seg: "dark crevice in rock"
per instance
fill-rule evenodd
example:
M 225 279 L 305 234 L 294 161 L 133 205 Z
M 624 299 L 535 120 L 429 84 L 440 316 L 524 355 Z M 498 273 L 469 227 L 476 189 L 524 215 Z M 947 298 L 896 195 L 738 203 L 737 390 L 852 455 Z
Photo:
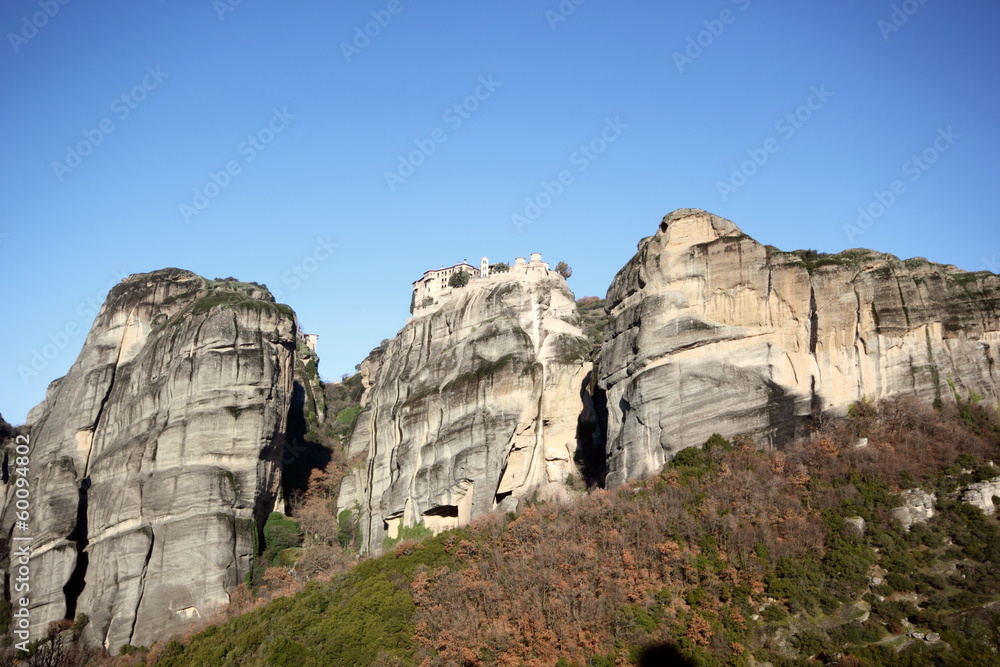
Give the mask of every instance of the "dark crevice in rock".
M 149 563 L 153 552 L 155 539 L 153 531 L 150 526 L 144 526 L 139 530 L 149 536 L 149 543 L 142 569 L 142 573 L 139 582 L 139 592 L 137 597 L 135 609 L 132 615 L 132 623 L 129 634 L 129 644 L 134 644 L 135 634 L 135 628 L 143 598 Z
M 854 335 L 854 341 L 855 345 L 858 343 L 861 337 L 861 298 L 858 292 L 856 283 L 852 283 L 853 291 L 855 296 L 856 304 Z
M 77 556 L 73 571 L 63 588 L 66 605 L 66 619 L 75 619 L 78 600 L 86 586 L 86 579 L 89 563 L 89 556 L 86 550 L 89 544 L 88 515 L 88 496 L 91 483 L 89 475 L 93 448 L 98 436 L 98 428 L 114 387 L 121 357 L 122 346 L 120 342 L 118 350 L 118 355 L 112 368 L 106 392 L 102 399 L 93 423 L 93 428 L 85 461 L 84 478 L 78 482 L 78 492 L 77 519 L 73 530 L 67 538 L 76 545 Z
M 783 387 L 772 381 L 767 381 L 766 385 L 769 393 L 767 405 L 769 426 L 771 427 L 770 436 L 773 445 L 779 448 L 793 440 L 796 433 L 797 418 L 795 412 L 795 399 Z
M 810 418 L 817 423 L 822 417 L 822 400 L 816 389 L 816 376 L 811 376 L 810 399 Z
M 815 355 L 818 341 L 818 311 L 814 288 L 810 285 L 810 329 L 809 346 L 810 354 Z
M 73 531 L 67 538 L 76 544 L 77 556 L 74 569 L 63 589 L 66 602 L 66 619 L 75 619 L 78 600 L 86 585 L 86 575 L 88 567 L 89 556 L 86 549 L 89 544 L 88 525 L 88 494 L 91 482 L 88 476 L 79 482 L 78 493 L 77 520 Z
M 911 326 L 909 311 L 898 275 L 893 270 L 893 277 L 895 281 L 900 301 L 900 305 L 904 316 L 907 328 Z
M 332 457 L 332 451 L 308 438 L 309 427 L 306 417 L 306 402 L 308 398 L 303 384 L 297 380 L 293 384 L 293 388 L 288 417 L 285 451 L 282 460 L 282 491 L 285 499 L 289 501 L 297 492 L 305 493 L 308 487 L 309 478 L 312 471 L 325 469 Z
M 371 406 L 371 419 L 369 427 L 370 433 L 369 449 L 366 476 L 367 487 L 364 495 L 367 502 L 368 527 L 365 538 L 371 541 L 376 520 L 374 512 L 374 501 L 372 491 L 374 487 L 374 471 L 376 458 L 378 454 L 378 437 L 377 418 L 379 406 L 377 399 L 373 398 Z M 383 531 L 388 531 L 388 524 L 383 520 Z
M 510 459 L 510 455 L 513 450 L 512 444 L 516 437 L 517 433 L 513 433 L 505 448 L 506 454 L 504 455 L 502 464 L 499 469 L 499 472 L 496 478 L 497 482 L 494 491 L 494 507 L 507 497 L 512 495 L 512 489 L 505 492 L 499 492 L 500 486 L 505 478 Z
M 577 446 L 574 458 L 582 479 L 587 487 L 604 487 L 607 470 L 607 456 L 606 447 L 608 414 L 606 392 L 595 385 L 593 378 L 595 373 L 591 372 L 585 377 L 580 393 L 582 406 L 578 420 L 576 436 Z

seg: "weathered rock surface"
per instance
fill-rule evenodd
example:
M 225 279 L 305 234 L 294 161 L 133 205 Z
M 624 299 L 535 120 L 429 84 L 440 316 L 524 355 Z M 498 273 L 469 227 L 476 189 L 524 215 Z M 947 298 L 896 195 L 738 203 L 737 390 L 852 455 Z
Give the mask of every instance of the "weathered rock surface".
M 918 488 L 904 490 L 900 495 L 903 504 L 891 511 L 892 517 L 900 523 L 908 531 L 914 524 L 925 523 L 936 514 L 935 507 L 935 496 Z
M 360 367 L 366 387 L 361 413 L 350 442 L 350 455 L 365 454 L 365 464 L 344 479 L 339 498 L 340 510 L 359 511 L 365 550 L 379 552 L 385 536 L 395 537 L 400 527 L 420 523 L 436 531 L 466 523 L 507 501 L 537 492 L 555 497 L 565 493 L 563 484 L 574 470 L 577 421 L 582 409 L 581 390 L 590 368 L 590 344 L 579 329 L 575 301 L 563 278 L 548 270 L 530 275 L 502 274 L 475 280 L 434 307 L 419 310 L 398 335 L 369 357 Z
M 780 444 L 792 436 L 799 421 L 817 412 L 842 412 L 854 401 L 908 393 L 928 401 L 951 399 L 949 380 L 960 393 L 976 392 L 995 403 L 1000 395 L 1000 376 L 996 367 L 1000 345 L 1000 277 L 986 272 L 968 273 L 920 259 L 902 261 L 891 255 L 855 249 L 828 257 L 806 252 L 784 253 L 754 241 L 729 221 L 696 209 L 680 209 L 664 218 L 655 235 L 641 240 L 636 256 L 615 277 L 607 296 L 608 320 L 597 379 L 608 395 L 608 486 L 656 471 L 682 447 L 702 444 L 714 431 L 728 437 L 742 432 Z
M 78 359 L 64 378 L 53 383 L 44 403 L 32 412 L 30 477 L 32 482 L 31 631 L 40 638 L 49 622 L 83 613 L 89 615 L 88 639 L 116 651 L 122 644 L 147 645 L 178 632 L 226 603 L 230 592 L 244 579 L 257 545 L 258 528 L 275 505 L 280 483 L 280 459 L 292 387 L 296 324 L 293 311 L 275 303 L 267 289 L 244 283 L 207 281 L 187 271 L 167 270 L 131 276 L 112 289 L 96 319 Z M 10 506 L 4 516 L 5 535 L 11 532 Z
M 866 530 L 866 522 L 862 517 L 858 516 L 844 518 L 844 529 L 845 533 L 858 537 L 864 537 Z
M 990 515 L 996 511 L 996 507 L 994 501 L 994 497 L 1000 497 L 1000 476 L 993 479 L 973 484 L 963 491 L 960 497 L 961 501 L 972 504 L 982 510 L 985 514 Z

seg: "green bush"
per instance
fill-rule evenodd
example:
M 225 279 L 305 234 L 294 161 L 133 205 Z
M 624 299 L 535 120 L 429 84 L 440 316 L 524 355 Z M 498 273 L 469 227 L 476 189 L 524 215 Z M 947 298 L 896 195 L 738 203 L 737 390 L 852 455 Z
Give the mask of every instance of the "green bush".
M 846 641 L 850 643 L 860 644 L 876 642 L 882 639 L 887 633 L 885 627 L 879 623 L 870 620 L 863 624 L 851 624 L 844 626 L 844 633 Z
M 677 470 L 682 480 L 686 480 L 693 477 L 700 479 L 713 468 L 713 463 L 709 452 L 701 447 L 693 446 L 681 450 L 666 464 L 665 469 Z
M 789 618 L 789 615 L 785 608 L 779 604 L 771 604 L 765 608 L 761 615 L 764 620 L 770 622 L 780 622 Z
M 420 541 L 433 536 L 435 532 L 428 528 L 421 522 L 410 526 L 400 526 L 396 538 L 391 538 L 387 536 L 383 541 L 383 549 L 389 549 L 398 543 L 407 540 L 412 539 Z
M 904 619 L 916 614 L 918 610 L 914 604 L 907 600 L 885 600 L 880 602 L 876 602 L 871 611 L 872 617 L 885 624 L 899 623 Z
M 353 547 L 357 549 L 360 545 L 362 535 L 357 521 L 355 512 L 349 509 L 344 509 L 338 515 L 338 542 L 342 548 Z
M 876 562 L 875 552 L 866 545 L 843 538 L 838 535 L 831 540 L 830 548 L 823 560 L 823 566 L 828 580 L 823 589 L 834 598 L 842 601 L 855 597 L 856 592 L 867 585 L 867 569 Z
M 79 636 L 89 624 L 90 620 L 89 616 L 84 613 L 77 613 L 74 624 L 74 635 Z
M 471 278 L 470 274 L 464 270 L 457 272 L 459 273 L 452 274 L 448 281 L 448 286 L 454 288 L 463 288 L 468 284 Z
M 716 447 L 725 451 L 732 451 L 732 442 L 717 433 L 713 433 L 704 444 L 704 449 L 710 451 Z
M 802 655 L 806 657 L 824 653 L 828 641 L 818 632 L 805 632 L 793 637 L 792 643 L 795 647 Z
M 634 633 L 640 630 L 651 634 L 656 628 L 656 623 L 652 616 L 646 610 L 635 604 L 622 607 L 615 613 L 613 622 L 617 632 Z
M 298 522 L 285 516 L 279 512 L 271 512 L 264 526 L 264 536 L 266 548 L 275 555 L 286 549 L 301 545 L 302 539 Z
M 906 576 L 891 572 L 886 575 L 885 579 L 888 585 L 892 587 L 894 591 L 905 592 L 912 592 L 916 590 L 916 585 L 913 580 Z
M 361 405 L 356 405 L 344 409 L 339 412 L 336 417 L 337 422 L 349 428 L 353 426 L 356 421 L 358 416 L 362 410 Z
M 766 579 L 768 590 L 772 596 L 787 599 L 790 612 L 813 610 L 818 603 L 821 593 L 820 587 L 824 582 L 823 574 L 824 569 L 812 554 L 800 557 L 786 557 L 779 560 L 774 570 Z

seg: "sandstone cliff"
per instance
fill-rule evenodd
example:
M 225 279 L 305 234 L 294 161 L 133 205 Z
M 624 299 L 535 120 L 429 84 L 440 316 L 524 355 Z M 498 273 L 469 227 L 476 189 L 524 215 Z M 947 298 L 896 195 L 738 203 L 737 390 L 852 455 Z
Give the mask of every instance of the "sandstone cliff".
M 384 537 L 396 537 L 400 527 L 419 523 L 435 531 L 457 526 L 493 509 L 508 496 L 514 499 L 537 492 L 553 495 L 565 494 L 564 483 L 574 471 L 577 421 L 581 411 L 581 390 L 590 368 L 590 345 L 581 331 L 572 293 L 559 275 L 547 270 L 531 275 L 502 274 L 476 280 L 442 298 L 438 304 L 421 308 L 398 335 L 366 359 L 361 368 L 366 387 L 362 411 L 349 445 L 351 455 L 365 454 L 364 465 L 343 479 L 338 508 L 359 512 L 365 551 L 380 551 Z
M 290 308 L 275 303 L 266 288 L 234 281 L 208 281 L 190 272 L 169 269 L 128 277 L 111 290 L 74 365 L 65 377 L 53 383 L 42 406 L 32 411 L 31 454 L 31 631 L 39 638 L 51 621 L 88 614 L 87 639 L 116 651 L 122 644 L 147 645 L 181 631 L 192 621 L 211 614 L 243 579 L 258 545 L 259 528 L 277 501 L 280 483 L 280 459 L 292 391 L 296 320 Z M 10 507 L 4 516 L 5 535 L 11 535 Z
M 599 385 L 608 393 L 608 486 L 655 471 L 680 448 L 703 443 L 712 433 L 757 435 L 778 444 L 788 439 L 801 419 L 824 412 L 843 412 L 853 401 L 910 393 L 928 401 L 953 399 L 953 392 L 976 392 L 995 404 L 1000 394 L 1000 298 L 1000 277 L 986 272 L 968 273 L 918 258 L 902 261 L 891 255 L 856 249 L 828 256 L 811 252 L 783 253 L 752 240 L 731 222 L 700 210 L 680 209 L 664 218 L 655 235 L 641 240 L 636 256 L 615 277 L 607 296 L 609 319 L 600 360 Z

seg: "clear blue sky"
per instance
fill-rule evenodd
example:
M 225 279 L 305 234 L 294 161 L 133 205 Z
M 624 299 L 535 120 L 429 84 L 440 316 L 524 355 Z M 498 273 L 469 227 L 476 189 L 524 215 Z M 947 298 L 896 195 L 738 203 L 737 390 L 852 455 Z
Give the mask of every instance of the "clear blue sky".
M 1000 256 L 998 214 L 1000 82 L 1000 4 L 993 2 L 787 1 L 641 2 L 588 0 L 579 5 L 555 0 L 303 2 L 212 0 L 109 1 L 7 0 L 0 5 L 0 193 L 1 413 L 16 424 L 74 361 L 94 318 L 88 300 L 99 301 L 122 275 L 174 266 L 204 275 L 265 282 L 296 310 L 305 330 L 320 334 L 321 372 L 329 380 L 351 371 L 369 351 L 405 325 L 411 282 L 426 269 L 486 255 L 498 261 L 533 252 L 572 264 L 576 296 L 604 294 L 611 279 L 666 212 L 698 206 L 729 218 L 764 244 L 832 252 L 860 246 L 977 269 L 995 267 Z M 861 206 L 876 214 L 851 234 Z M 412 153 L 419 166 L 400 165 Z M 513 214 L 534 218 L 516 226 Z

